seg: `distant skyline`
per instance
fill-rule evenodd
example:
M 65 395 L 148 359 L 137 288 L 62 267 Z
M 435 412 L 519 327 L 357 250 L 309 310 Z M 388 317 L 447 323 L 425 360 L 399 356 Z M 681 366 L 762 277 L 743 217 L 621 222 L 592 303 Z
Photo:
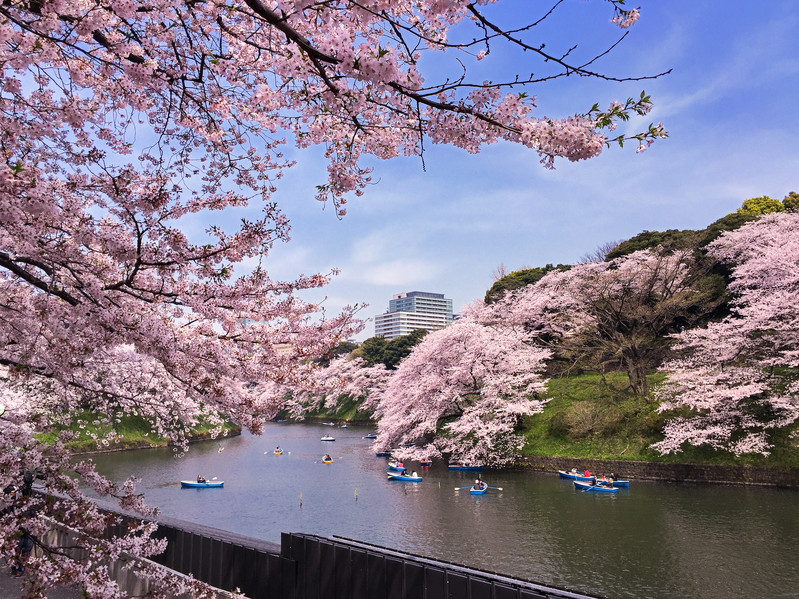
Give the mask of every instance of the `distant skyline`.
M 799 4 L 792 0 L 701 2 L 682 0 L 659 2 L 641 0 L 641 18 L 624 42 L 596 65 L 601 72 L 620 76 L 652 74 L 672 69 L 672 73 L 655 80 L 623 83 L 578 79 L 561 80 L 535 89 L 541 114 L 560 117 L 587 110 L 596 101 L 602 106 L 647 91 L 656 106 L 650 115 L 629 124 L 629 133 L 662 120 L 670 136 L 637 155 L 635 143 L 608 149 L 598 158 L 577 164 L 558 159 L 554 172 L 540 167 L 536 153 L 508 144 L 493 144 L 476 156 L 451 147 L 427 145 L 424 157 L 372 162 L 374 183 L 361 198 L 351 198 L 344 219 L 313 200 L 314 186 L 324 181 L 326 167 L 319 150 L 290 151 L 299 162 L 279 184 L 275 198 L 292 222 L 292 241 L 274 248 L 266 265 L 273 278 L 282 279 L 339 268 L 341 272 L 326 289 L 303 297 L 321 301 L 328 311 L 337 312 L 344 304 L 369 303 L 360 316 L 368 319 L 385 311 L 393 294 L 411 290 L 432 291 L 453 299 L 455 313 L 476 299 L 482 299 L 500 264 L 509 272 L 525 267 L 574 262 L 606 242 L 627 239 L 644 230 L 698 229 L 737 209 L 746 198 L 767 195 L 781 200 L 790 190 L 799 191 L 799 113 L 796 109 L 799 87 L 796 33 L 799 28 Z M 582 42 L 597 49 L 599 35 L 617 36 L 620 30 L 601 19 L 570 31 L 561 43 Z M 605 2 L 566 1 L 563 10 L 578 12 L 587 8 L 610 18 Z M 500 3 L 507 15 L 527 1 Z M 374 326 L 370 321 L 358 340 L 373 336 Z M 516 63 L 507 68 L 528 73 L 527 65 Z

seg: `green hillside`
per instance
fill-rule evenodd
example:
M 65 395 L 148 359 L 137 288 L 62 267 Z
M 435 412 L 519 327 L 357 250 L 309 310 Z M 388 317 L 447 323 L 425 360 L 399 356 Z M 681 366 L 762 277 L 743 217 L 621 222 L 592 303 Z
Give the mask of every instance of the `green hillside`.
M 64 444 L 70 451 L 77 453 L 167 446 L 168 442 L 166 438 L 153 434 L 150 422 L 140 416 L 123 415 L 115 425 L 104 423 L 98 415 L 90 412 L 82 412 L 76 415 L 68 428 L 60 425 L 55 426 L 51 432 L 36 434 L 39 440 L 46 443 L 54 443 L 62 431 L 67 430 L 73 434 L 73 439 Z M 192 440 L 200 440 L 210 438 L 211 426 L 206 423 L 191 429 L 187 435 Z M 223 435 L 239 435 L 242 428 L 232 423 L 227 423 L 223 431 Z M 115 439 L 107 443 L 98 445 L 96 438 L 101 438 L 113 430 L 117 434 Z
M 662 456 L 649 447 L 662 438 L 661 431 L 668 415 L 674 414 L 658 413 L 658 402 L 634 395 L 630 390 L 627 376 L 619 371 L 602 376 L 594 373 L 552 378 L 549 382 L 547 396 L 550 400 L 542 413 L 526 417 L 522 425 L 527 441 L 522 451 L 523 455 L 685 463 L 762 466 L 767 467 L 799 467 L 799 450 L 795 437 L 799 435 L 799 425 L 776 431 L 772 437 L 775 445 L 770 456 L 750 454 L 738 457 L 730 453 L 704 448 L 688 447 L 678 454 Z M 656 388 L 665 378 L 664 373 L 655 373 L 648 376 L 651 388 Z

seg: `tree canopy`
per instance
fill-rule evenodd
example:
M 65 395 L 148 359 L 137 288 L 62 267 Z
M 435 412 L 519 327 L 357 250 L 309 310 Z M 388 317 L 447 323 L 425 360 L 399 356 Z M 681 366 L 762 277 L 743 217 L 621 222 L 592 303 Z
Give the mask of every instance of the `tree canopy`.
M 428 334 L 407 358 L 403 360 L 375 404 L 375 415 L 379 418 L 377 443 L 379 448 L 388 449 L 406 458 L 448 455 L 454 460 L 493 465 L 501 464 L 511 459 L 524 443 L 516 429 L 521 416 L 540 411 L 545 403 L 537 397 L 544 389 L 543 367 L 550 351 L 534 342 L 534 336 L 520 327 L 511 326 L 502 312 L 490 309 L 478 301 L 471 306 L 458 321 L 444 329 Z
M 317 360 L 360 329 L 352 306 L 333 316 L 297 297 L 304 290 L 324 286 L 333 272 L 275 281 L 266 270 L 272 244 L 289 240 L 289 224 L 273 199 L 279 180 L 292 163 L 283 147 L 322 147 L 329 176 L 317 186 L 317 200 L 333 203 L 337 217 L 345 216 L 348 197 L 362 194 L 372 175 L 365 159 L 424 154 L 425 143 L 447 143 L 475 153 L 488 143 L 504 141 L 531 148 L 547 168 L 560 158 L 575 161 L 596 157 L 608 145 L 631 140 L 642 149 L 667 134 L 659 123 L 627 136 L 615 133 L 615 126 L 652 108 L 647 94 L 599 105 L 563 106 L 562 115 L 542 114 L 536 109 L 534 90 L 547 81 L 573 75 L 615 81 L 647 79 L 648 75 L 622 78 L 603 75 L 593 64 L 617 44 L 578 58 L 571 43 L 558 50 L 537 37 L 537 25 L 556 14 L 560 1 L 527 22 L 495 23 L 489 0 L 245 1 L 143 0 L 139 2 L 46 2 L 21 0 L 0 4 L 0 309 L 0 355 L 5 413 L 2 417 L 0 487 L 14 487 L 26 472 L 41 472 L 44 488 L 62 498 L 51 504 L 36 496 L 17 497 L 0 522 L 0 551 L 8 555 L 22 526 L 45 552 L 29 563 L 31 576 L 43 586 L 78 583 L 96 597 L 113 597 L 118 589 L 97 564 L 123 550 L 136 557 L 155 550 L 143 527 L 106 540 L 102 517 L 79 490 L 80 484 L 146 513 L 131 480 L 119 486 L 97 477 L 88 463 L 72 467 L 59 444 L 43 448 L 32 434 L 79 408 L 95 409 L 111 420 L 126 412 L 141 415 L 181 446 L 185 427 L 202 418 L 217 422 L 226 416 L 254 431 L 282 405 L 285 385 L 302 384 Z M 49 549 L 42 534 L 52 518 L 79 529 L 93 560 L 80 563 Z M 536 75 L 498 76 L 492 84 L 470 74 L 477 61 L 493 65 L 500 48 L 539 60 Z M 261 214 L 226 228 L 212 223 L 204 233 L 188 234 L 191 223 L 258 201 Z M 639 9 L 627 9 L 623 0 L 604 0 L 610 21 L 625 31 L 639 19 Z M 455 70 L 424 68 L 426 55 L 445 55 Z
M 679 451 L 683 444 L 704 445 L 737 453 L 768 453 L 771 446 L 769 434 L 799 419 L 799 231 L 799 214 L 773 213 L 723 235 L 709 246 L 709 252 L 732 267 L 730 288 L 734 295 L 732 313 L 721 321 L 709 323 L 706 327 L 687 330 L 678 336 L 680 353 L 663 367 L 669 373 L 669 383 L 662 392 L 662 411 L 678 409 L 678 415 L 669 421 L 665 430 L 665 439 L 656 446 L 663 454 Z M 679 411 L 688 409 L 687 415 Z
M 384 365 L 387 369 L 394 370 L 402 360 L 406 357 L 428 332 L 424 329 L 416 329 L 409 334 L 396 337 L 390 340 L 380 336 L 368 338 L 354 351 L 354 355 L 363 359 L 368 365 L 372 366 L 379 363 Z

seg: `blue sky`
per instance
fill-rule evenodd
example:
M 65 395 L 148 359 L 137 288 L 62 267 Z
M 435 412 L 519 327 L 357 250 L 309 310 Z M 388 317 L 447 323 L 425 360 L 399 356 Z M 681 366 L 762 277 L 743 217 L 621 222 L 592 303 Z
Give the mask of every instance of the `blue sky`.
M 353 198 L 342 220 L 313 200 L 314 186 L 324 180 L 324 163 L 316 150 L 296 153 L 299 163 L 281 184 L 276 198 L 292 222 L 292 241 L 273 250 L 268 266 L 273 277 L 286 279 L 338 267 L 342 273 L 320 294 L 307 295 L 334 312 L 347 303 L 369 303 L 360 316 L 368 319 L 386 310 L 392 294 L 414 290 L 438 292 L 452 298 L 456 311 L 485 294 L 500 263 L 509 271 L 552 263 L 573 263 L 605 242 L 626 239 L 644 230 L 699 229 L 737 208 L 747 198 L 766 194 L 781 200 L 790 190 L 799 190 L 799 54 L 795 35 L 799 27 L 799 4 L 793 0 L 706 0 L 631 0 L 630 7 L 641 5 L 642 18 L 619 48 L 597 65 L 602 72 L 619 76 L 650 74 L 672 69 L 671 74 L 652 81 L 621 83 L 570 79 L 534 88 L 543 115 L 561 117 L 639 94 L 642 89 L 651 95 L 656 107 L 646 118 L 631 124 L 630 130 L 641 130 L 650 122 L 662 121 L 670 135 L 640 155 L 635 153 L 636 144 L 607 150 L 599 158 L 574 164 L 559 159 L 553 172 L 540 167 L 536 153 L 508 144 L 494 144 L 475 156 L 454 148 L 427 144 L 424 171 L 420 158 L 373 162 L 375 183 L 362 198 Z M 619 34 L 604 3 L 597 0 L 566 0 L 565 10 L 587 11 L 599 16 L 583 27 L 559 25 L 547 38 L 547 49 L 586 39 L 599 45 Z M 525 0 L 502 0 L 501 17 L 512 23 L 517 10 L 540 4 Z M 502 68 L 525 73 L 540 67 L 498 57 Z M 358 340 L 373 336 L 373 324 L 369 322 Z M 491 69 L 492 55 L 479 66 Z

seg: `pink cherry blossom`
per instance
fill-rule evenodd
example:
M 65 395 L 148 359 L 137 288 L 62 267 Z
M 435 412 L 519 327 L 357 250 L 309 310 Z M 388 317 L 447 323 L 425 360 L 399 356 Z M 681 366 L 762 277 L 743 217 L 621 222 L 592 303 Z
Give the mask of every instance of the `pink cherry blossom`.
M 152 420 L 155 434 L 167 435 L 181 451 L 187 428 L 202 418 L 218 425 L 227 417 L 253 431 L 313 382 L 328 402 L 340 388 L 351 395 L 368 386 L 367 403 L 381 398 L 384 373 L 340 362 L 328 373 L 315 372 L 314 360 L 360 329 L 354 305 L 333 316 L 300 298 L 304 290 L 323 287 L 334 273 L 304 275 L 288 281 L 275 280 L 266 269 L 271 248 L 290 239 L 289 224 L 273 200 L 278 181 L 292 164 L 282 146 L 323 146 L 328 178 L 317 186 L 317 200 L 332 202 L 339 218 L 349 197 L 362 194 L 372 178 L 368 160 L 423 154 L 425 142 L 452 144 L 473 153 L 498 140 L 526 145 L 550 168 L 556 159 L 581 160 L 597 156 L 611 141 L 606 135 L 632 114 L 646 114 L 652 103 L 647 96 L 602 108 L 563 107 L 562 116 L 537 113 L 532 86 L 568 75 L 605 77 L 568 60 L 571 51 L 549 55 L 530 27 L 512 23 L 513 36 L 496 36 L 498 25 L 485 13 L 490 0 L 384 0 L 315 2 L 306 0 L 180 2 L 176 0 L 49 0 L 42 2 L 4 2 L 0 8 L 0 256 L 0 400 L 7 408 L 0 420 L 0 486 L 18 485 L 25 471 L 42 473 L 45 489 L 64 497 L 54 504 L 21 498 L 0 519 L 0 552 L 7 556 L 22 525 L 47 549 L 41 534 L 49 517 L 80 530 L 85 547 L 100 561 L 120 553 L 143 557 L 159 549 L 145 526 L 108 541 L 101 532 L 105 521 L 81 492 L 80 485 L 147 514 L 130 481 L 118 485 L 95 476 L 90 465 L 71 466 L 61 442 L 43 448 L 32 434 L 70 418 L 80 409 L 95 410 L 110 422 L 126 413 Z M 503 397 L 506 407 L 464 408 L 459 420 L 445 423 L 454 438 L 464 436 L 464 425 L 483 431 L 474 447 L 484 448 L 492 434 L 485 415 L 491 413 L 508 431 L 517 415 L 537 405 L 524 394 L 537 388 L 536 372 L 544 355 L 516 333 L 501 327 L 493 358 L 503 357 L 507 384 L 494 377 L 490 356 L 464 356 L 483 371 L 478 387 L 485 407 Z M 93 566 L 48 551 L 29 567 L 40 585 L 77 583 L 97 598 L 117 596 L 115 585 Z M 544 74 L 490 83 L 472 80 L 462 67 L 490 63 L 489 43 L 538 58 Z M 205 232 L 189 234 L 190 222 L 218 222 L 218 212 L 255 204 L 262 212 L 236 226 L 209 225 Z M 448 52 L 457 71 L 423 72 L 425 55 Z M 606 0 L 625 26 L 638 11 L 623 11 L 620 0 Z M 644 142 L 662 136 L 651 129 L 631 137 Z M 488 325 L 471 322 L 477 334 L 488 335 Z M 33 503 L 38 515 L 27 522 L 24 515 Z M 96 439 L 102 445 L 115 443 L 111 435 Z
M 377 447 L 390 450 L 406 458 L 447 455 L 456 460 L 496 465 L 512 460 L 524 444 L 524 438 L 516 432 L 520 417 L 542 411 L 545 401 L 540 397 L 545 387 L 543 369 L 550 352 L 541 346 L 521 327 L 510 326 L 497 319 L 494 311 L 477 302 L 451 327 L 427 334 L 391 377 L 374 412 L 379 419 Z
M 732 267 L 730 290 L 734 295 L 731 315 L 704 328 L 688 330 L 678 336 L 680 355 L 663 367 L 670 372 L 668 383 L 662 391 L 662 410 L 689 409 L 689 414 L 667 422 L 664 440 L 654 446 L 663 453 L 679 452 L 685 444 L 703 445 L 737 454 L 754 453 L 768 455 L 771 449 L 770 432 L 795 422 L 799 416 L 799 386 L 792 374 L 799 366 L 799 213 L 773 213 L 725 234 L 709 246 L 709 252 Z

